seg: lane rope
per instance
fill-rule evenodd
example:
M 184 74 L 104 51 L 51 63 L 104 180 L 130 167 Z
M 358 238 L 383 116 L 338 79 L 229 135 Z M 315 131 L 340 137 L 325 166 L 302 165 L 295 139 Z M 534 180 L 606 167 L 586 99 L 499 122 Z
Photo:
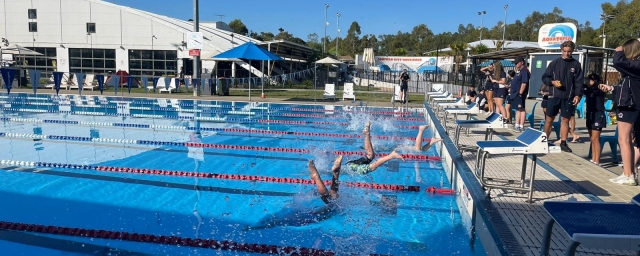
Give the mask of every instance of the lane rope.
M 243 243 L 227 240 L 201 239 L 195 239 L 176 236 L 170 236 L 136 233 L 102 230 L 57 226 L 49 226 L 33 224 L 0 221 L 0 230 L 58 235 L 80 237 L 115 240 L 134 242 L 159 244 L 221 250 L 265 254 L 283 254 L 290 255 L 296 253 L 303 256 L 336 256 L 335 252 L 329 250 L 292 246 L 284 246 L 250 243 Z M 385 256 L 381 254 L 370 254 L 370 256 Z
M 37 168 L 48 168 L 71 169 L 110 172 L 155 175 L 192 177 L 203 178 L 260 182 L 285 183 L 293 184 L 316 185 L 312 179 L 290 178 L 251 175 L 225 174 L 197 172 L 163 170 L 159 169 L 135 168 L 109 166 L 69 164 L 41 162 L 6 160 L 0 160 L 0 165 L 14 167 Z M 371 183 L 341 181 L 340 184 L 353 188 L 360 188 L 378 190 L 386 190 L 412 192 L 417 192 L 421 191 L 420 186 Z M 425 192 L 432 194 L 447 195 L 451 195 L 456 194 L 454 190 L 446 188 L 436 188 L 432 186 L 425 189 Z M 322 180 L 326 186 L 330 186 L 332 182 L 328 180 Z
M 143 145 L 158 146 L 179 146 L 199 148 L 229 149 L 233 150 L 256 151 L 282 152 L 285 153 L 310 153 L 311 151 L 307 149 L 276 147 L 251 146 L 235 145 L 202 143 L 186 142 L 172 142 L 164 141 L 142 140 L 119 139 L 103 138 L 82 137 L 76 136 L 48 135 L 31 134 L 11 133 L 0 133 L 0 137 L 13 138 L 40 139 L 45 140 L 68 141 L 91 142 L 126 144 Z M 399 154 L 405 159 L 429 161 L 440 161 L 442 158 L 435 156 L 420 155 L 410 154 Z M 333 154 L 338 155 L 348 155 L 365 156 L 367 152 L 361 151 L 334 151 Z M 384 157 L 390 154 L 382 153 L 376 153 L 375 157 Z
M 166 126 L 160 125 L 138 124 L 117 123 L 99 122 L 70 121 L 64 120 L 25 118 L 9 118 L 1 117 L 0 121 L 26 123 L 38 123 L 72 125 L 111 127 L 115 127 L 147 129 L 161 130 L 206 131 L 242 133 L 272 134 L 279 135 L 292 135 L 314 137 L 328 137 L 351 138 L 364 138 L 364 135 L 354 134 L 339 134 L 325 133 L 303 132 L 280 131 L 245 129 L 221 128 L 215 128 L 183 126 Z M 371 136 L 372 138 L 384 140 L 408 140 L 415 141 L 415 137 L 389 136 Z M 425 137 L 422 142 L 428 142 L 431 140 Z

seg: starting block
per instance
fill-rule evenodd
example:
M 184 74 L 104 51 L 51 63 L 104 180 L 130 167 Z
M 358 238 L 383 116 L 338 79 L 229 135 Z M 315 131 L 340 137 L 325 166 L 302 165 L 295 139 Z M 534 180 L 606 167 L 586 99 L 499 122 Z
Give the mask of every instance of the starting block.
M 462 127 L 466 129 L 467 135 L 469 134 L 469 130 L 473 128 L 481 128 L 486 129 L 485 137 L 485 141 L 492 140 L 493 129 L 500 128 L 504 128 L 504 119 L 501 115 L 494 112 L 488 116 L 485 120 L 456 120 L 456 128 L 454 141 L 459 151 L 468 150 L 477 150 L 477 147 L 468 145 L 460 146 L 459 141 Z
M 484 188 L 488 188 L 487 193 L 487 198 L 490 198 L 490 192 L 492 188 L 529 192 L 527 202 L 532 204 L 532 199 L 534 188 L 535 173 L 537 165 L 537 156 L 552 153 L 561 153 L 560 147 L 549 142 L 546 133 L 529 128 L 513 141 L 477 141 L 478 148 L 476 158 L 475 174 Z M 523 161 L 520 179 L 516 180 L 496 178 L 485 177 L 485 164 L 489 154 L 498 155 L 523 155 Z M 527 163 L 529 156 L 532 156 L 532 168 L 528 187 L 525 187 L 526 179 Z M 517 187 L 512 185 L 518 185 Z
M 459 98 L 456 102 L 450 102 L 436 103 L 434 104 L 435 108 L 435 112 L 438 113 L 441 109 L 442 108 L 449 108 L 466 107 L 467 105 L 463 98 Z
M 448 116 L 448 114 L 454 114 L 454 120 L 457 120 L 457 116 L 460 114 L 467 115 L 467 120 L 469 120 L 471 116 L 471 114 L 476 114 L 480 112 L 479 108 L 477 103 L 472 103 L 467 106 L 468 107 L 454 108 L 444 108 L 444 111 L 443 124 L 446 129 L 446 124 Z
M 436 98 L 445 98 L 452 97 L 452 94 L 450 92 L 446 92 L 442 94 L 436 94 L 428 95 L 428 99 L 430 103 L 431 102 Z

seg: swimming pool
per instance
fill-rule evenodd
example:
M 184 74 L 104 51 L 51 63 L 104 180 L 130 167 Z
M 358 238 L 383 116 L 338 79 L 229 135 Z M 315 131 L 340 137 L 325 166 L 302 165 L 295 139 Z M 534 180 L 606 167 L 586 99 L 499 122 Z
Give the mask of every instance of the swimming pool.
M 359 106 L 332 106 L 106 97 L 81 97 L 71 96 L 52 99 L 51 95 L 0 94 L 3 105 L 0 162 L 7 167 L 0 171 L 0 192 L 7 210 L 0 211 L 0 220 L 6 229 L 31 230 L 26 232 L 0 231 L 0 248 L 12 255 L 49 255 L 64 252 L 85 254 L 108 253 L 112 255 L 193 255 L 217 253 L 225 255 L 251 255 L 270 252 L 305 255 L 358 254 L 425 255 L 484 255 L 481 244 L 469 241 L 469 228 L 463 226 L 453 195 L 424 193 L 427 187 L 447 189 L 449 185 L 433 147 L 426 155 L 405 150 L 406 162 L 391 161 L 368 175 L 353 174 L 343 169 L 338 207 L 325 214 L 310 214 L 324 206 L 313 184 L 309 184 L 308 160 L 313 159 L 324 181 L 330 180 L 330 167 L 337 153 L 344 154 L 347 160 L 355 159 L 364 151 L 361 133 L 364 123 L 372 120 L 372 141 L 377 154 L 388 154 L 399 145 L 413 145 L 417 125 L 425 123 L 422 111 Z

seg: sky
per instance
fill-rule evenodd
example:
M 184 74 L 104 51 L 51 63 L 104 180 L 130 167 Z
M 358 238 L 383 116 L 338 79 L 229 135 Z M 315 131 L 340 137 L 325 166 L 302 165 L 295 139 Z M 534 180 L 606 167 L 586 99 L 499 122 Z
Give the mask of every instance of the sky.
M 490 28 L 496 25 L 498 21 L 503 21 L 505 17 L 504 5 L 508 4 L 506 23 L 511 23 L 518 19 L 522 21 L 535 10 L 544 13 L 551 12 L 555 6 L 563 10 L 563 15 L 577 19 L 581 24 L 588 20 L 593 28 L 601 25 L 600 17 L 602 0 L 580 0 L 580 4 L 576 4 L 578 0 L 563 1 L 559 0 L 545 0 L 523 1 L 504 0 L 500 1 L 454 0 L 437 1 L 433 0 L 413 0 L 393 1 L 371 0 L 282 0 L 276 1 L 250 0 L 238 1 L 200 0 L 200 21 L 223 21 L 227 23 L 235 19 L 241 19 L 250 31 L 267 31 L 277 34 L 280 28 L 306 41 L 309 34 L 316 33 L 321 37 L 324 33 L 325 11 L 325 4 L 329 4 L 327 11 L 327 35 L 333 38 L 337 35 L 337 13 L 341 14 L 339 26 L 343 38 L 353 20 L 360 24 L 362 34 L 395 34 L 399 31 L 410 32 L 414 26 L 425 23 L 435 34 L 448 31 L 456 33 L 459 24 L 480 26 L 481 18 L 478 11 L 486 11 L 483 20 L 484 26 Z M 193 0 L 103 0 L 146 11 L 186 20 L 193 17 Z

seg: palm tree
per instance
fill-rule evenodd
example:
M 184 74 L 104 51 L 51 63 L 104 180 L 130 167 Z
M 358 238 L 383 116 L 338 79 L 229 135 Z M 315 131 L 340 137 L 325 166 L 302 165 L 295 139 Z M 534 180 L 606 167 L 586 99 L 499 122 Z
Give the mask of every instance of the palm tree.
M 509 42 L 508 42 L 500 40 L 493 40 L 494 46 L 495 44 L 495 50 L 493 51 L 498 51 L 502 50 L 503 46 L 505 47 L 511 43 Z
M 490 50 L 486 45 L 482 44 L 477 44 L 479 45 L 473 46 L 469 45 L 468 47 L 470 48 L 471 53 L 475 55 L 480 54 L 482 54 L 490 52 Z
M 459 63 L 461 63 L 464 59 L 464 52 L 466 51 L 467 45 L 468 44 L 460 42 L 456 42 L 449 45 L 450 50 L 451 49 L 450 53 L 454 58 L 455 67 L 454 71 L 457 74 L 459 70 Z

